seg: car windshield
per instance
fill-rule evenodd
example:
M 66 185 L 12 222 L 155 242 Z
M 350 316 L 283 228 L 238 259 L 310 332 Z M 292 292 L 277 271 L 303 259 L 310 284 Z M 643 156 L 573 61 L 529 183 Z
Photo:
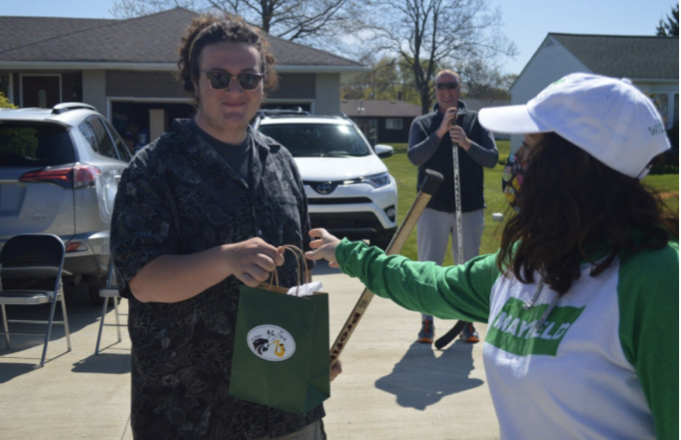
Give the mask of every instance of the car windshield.
M 21 167 L 34 166 L 41 167 L 61 165 L 75 162 L 75 157 L 71 140 L 65 127 L 59 125 L 30 122 L 14 122 L 0 121 L 0 167 Z
M 287 148 L 294 157 L 331 157 L 366 156 L 371 154 L 370 148 L 352 125 L 338 124 L 298 123 L 276 124 L 260 125 L 259 130 L 263 133 L 275 139 Z

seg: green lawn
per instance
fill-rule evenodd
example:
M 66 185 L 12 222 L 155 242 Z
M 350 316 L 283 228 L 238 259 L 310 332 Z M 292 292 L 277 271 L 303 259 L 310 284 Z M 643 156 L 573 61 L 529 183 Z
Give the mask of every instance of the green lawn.
M 501 191 L 501 175 L 504 168 L 501 164 L 492 169 L 484 169 L 485 198 L 487 206 L 485 213 L 485 225 L 480 253 L 490 253 L 497 250 L 504 222 L 493 222 L 492 213 L 498 212 L 503 213 L 505 217 L 511 215 L 512 211 Z M 390 145 L 395 149 L 395 154 L 391 157 L 384 160 L 390 172 L 397 181 L 399 198 L 398 203 L 398 219 L 400 223 L 416 197 L 416 180 L 417 170 L 406 157 L 407 143 L 399 143 Z M 644 183 L 662 192 L 679 191 L 679 174 L 649 176 L 644 179 Z M 402 249 L 401 254 L 413 259 L 417 259 L 416 234 L 414 230 Z M 509 154 L 509 141 L 497 141 L 497 145 L 501 159 L 505 160 Z M 678 196 L 664 199 L 674 212 L 678 212 Z M 449 249 L 445 257 L 444 265 L 452 265 L 453 260 Z

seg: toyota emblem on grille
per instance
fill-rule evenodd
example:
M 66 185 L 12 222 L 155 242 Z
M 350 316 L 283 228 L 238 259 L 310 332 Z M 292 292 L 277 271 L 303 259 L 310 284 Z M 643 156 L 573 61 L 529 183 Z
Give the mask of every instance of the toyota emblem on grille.
M 335 189 L 336 185 L 334 182 L 322 182 L 317 185 L 315 189 L 319 194 L 328 194 L 332 192 Z

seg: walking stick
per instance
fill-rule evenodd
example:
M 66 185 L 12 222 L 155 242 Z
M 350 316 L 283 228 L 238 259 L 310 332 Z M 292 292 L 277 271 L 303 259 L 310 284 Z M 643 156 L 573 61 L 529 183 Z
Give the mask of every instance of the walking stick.
M 418 219 L 437 190 L 442 182 L 443 178 L 441 174 L 431 170 L 426 170 L 426 177 L 421 186 L 416 198 L 392 239 L 386 250 L 386 254 L 393 255 L 400 252 L 410 233 L 413 229 Z M 330 361 L 332 365 L 340 355 L 370 303 L 374 294 L 365 288 L 358 301 L 354 307 L 331 348 L 330 357 Z
M 459 163 L 458 144 L 453 143 L 453 168 L 454 182 L 455 204 L 455 214 L 457 241 L 457 259 L 456 264 L 464 264 L 463 234 L 463 230 L 461 204 L 460 176 Z M 460 332 L 464 329 L 466 321 L 458 321 L 448 332 L 437 340 L 434 345 L 438 350 L 445 346 L 458 336 Z
M 457 264 L 464 264 L 463 232 L 462 216 L 461 205 L 461 195 L 459 163 L 458 144 L 453 144 L 453 164 L 454 186 L 455 200 L 456 222 L 457 244 Z
M 438 339 L 436 340 L 434 344 L 437 349 L 441 349 L 448 344 L 459 335 L 464 328 L 467 322 L 460 319 L 448 332 Z

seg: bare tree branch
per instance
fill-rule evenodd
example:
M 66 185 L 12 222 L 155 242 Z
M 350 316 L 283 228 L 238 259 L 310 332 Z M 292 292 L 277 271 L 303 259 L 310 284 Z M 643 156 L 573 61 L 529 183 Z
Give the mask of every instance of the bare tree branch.
M 199 0 L 116 0 L 109 11 L 115 18 L 126 19 L 158 12 L 178 7 L 194 10 L 199 10 Z
M 212 10 L 241 16 L 249 22 L 259 27 L 268 34 L 293 41 L 297 41 L 328 49 L 337 49 L 345 46 L 343 38 L 363 28 L 361 17 L 366 14 L 365 10 L 373 0 L 116 0 L 110 12 L 117 18 L 128 18 L 160 11 L 179 6 L 198 11 Z
M 514 56 L 517 52 L 515 46 L 507 41 L 503 35 L 498 31 L 501 25 L 501 15 L 499 9 L 490 9 L 490 0 L 377 0 L 376 7 L 371 16 L 376 18 L 371 25 L 372 33 L 371 37 L 376 43 L 376 47 L 388 53 L 398 54 L 400 58 L 412 71 L 414 84 L 421 97 L 422 112 L 428 112 L 432 102 L 434 77 L 438 70 L 456 65 L 466 60 L 493 60 L 501 56 Z

